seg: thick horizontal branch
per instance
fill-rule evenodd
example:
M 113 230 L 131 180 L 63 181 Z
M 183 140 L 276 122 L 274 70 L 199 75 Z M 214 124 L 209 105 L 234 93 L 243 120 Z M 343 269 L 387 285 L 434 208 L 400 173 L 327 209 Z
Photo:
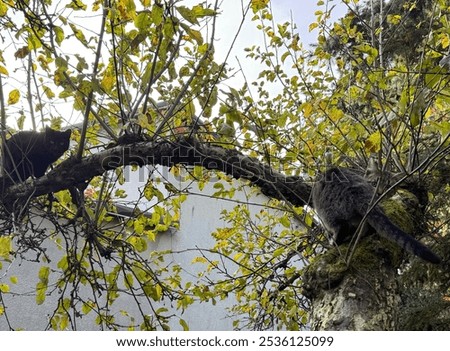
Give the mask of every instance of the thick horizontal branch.
M 19 199 L 25 199 L 63 190 L 87 181 L 109 170 L 128 165 L 161 165 L 165 166 L 186 165 L 193 166 L 198 165 L 211 170 L 219 170 L 237 179 L 246 179 L 261 189 L 262 193 L 269 197 L 284 200 L 295 206 L 302 206 L 307 203 L 310 195 L 311 187 L 303 181 L 302 177 L 292 176 L 285 176 L 266 165 L 233 149 L 227 149 L 193 140 L 181 139 L 177 141 L 143 142 L 116 146 L 83 158 L 79 162 L 72 158 L 64 161 L 53 170 L 41 178 L 5 188 L 2 201 L 8 205 Z

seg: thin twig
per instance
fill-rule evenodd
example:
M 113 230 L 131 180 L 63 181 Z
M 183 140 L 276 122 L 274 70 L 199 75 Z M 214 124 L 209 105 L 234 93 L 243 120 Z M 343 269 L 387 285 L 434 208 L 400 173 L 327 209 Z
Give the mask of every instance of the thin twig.
M 94 91 L 92 88 L 87 98 L 85 111 L 83 124 L 81 134 L 78 151 L 76 155 L 76 160 L 81 160 L 86 141 L 87 130 L 88 126 L 89 116 L 91 112 L 91 108 L 93 100 L 94 95 Z M 106 27 L 106 21 L 109 10 L 108 4 L 108 0 L 105 0 L 103 10 L 101 27 L 100 32 L 96 54 L 93 68 L 92 77 L 95 81 L 97 75 L 99 62 L 100 61 L 101 51 L 103 44 L 103 38 Z

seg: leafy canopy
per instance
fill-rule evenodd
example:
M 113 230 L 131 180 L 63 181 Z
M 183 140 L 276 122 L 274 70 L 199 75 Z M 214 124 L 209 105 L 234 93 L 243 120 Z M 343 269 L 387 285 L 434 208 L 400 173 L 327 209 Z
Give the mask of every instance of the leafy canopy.
M 252 20 L 264 37 L 264 45 L 254 45 L 236 54 L 251 59 L 260 70 L 257 80 L 247 82 L 245 72 L 227 62 L 216 62 L 215 49 L 223 34 L 215 31 L 220 9 L 204 2 L 192 5 L 170 0 L 40 1 L 0 1 L 0 21 L 7 44 L 0 50 L 1 100 L 2 136 L 8 136 L 7 130 L 36 129 L 49 125 L 58 129 L 77 124 L 71 154 L 79 160 L 115 142 L 175 140 L 183 135 L 201 142 L 237 150 L 289 175 L 315 175 L 325 162 L 324 155 L 331 151 L 335 163 L 364 170 L 373 156 L 381 169 L 403 174 L 431 175 L 439 181 L 429 190 L 435 199 L 429 210 L 434 211 L 436 223 L 444 217 L 447 190 L 433 168 L 447 155 L 450 126 L 448 119 L 449 96 L 448 71 L 449 28 L 446 1 L 380 1 L 378 8 L 370 8 L 353 0 L 344 0 L 349 14 L 337 21 L 331 21 L 333 4 L 322 0 L 317 3 L 316 20 L 308 27 L 318 36 L 314 47 L 305 46 L 294 23 L 276 23 L 268 0 L 242 1 L 241 21 Z M 116 203 L 129 199 L 124 185 L 130 168 L 120 167 L 77 187 L 82 201 L 74 201 L 76 193 L 65 190 L 55 194 L 57 201 L 49 208 L 46 198 L 35 199 L 17 219 L 4 214 L 6 236 L 0 237 L 0 318 L 8 318 L 5 294 L 12 294 L 21 277 L 8 275 L 10 261 L 36 260 L 36 304 L 43 304 L 50 294 L 58 297 L 47 327 L 53 329 L 76 329 L 78 317 L 91 316 L 102 329 L 169 329 L 169 320 L 178 318 L 182 329 L 189 325 L 179 315 L 199 302 L 215 304 L 218 300 L 232 298 L 235 302 L 230 310 L 236 328 L 281 329 L 300 330 L 307 322 L 308 302 L 300 292 L 302 265 L 321 251 L 319 239 L 306 234 L 314 219 L 309 211 L 272 198 L 255 214 L 246 201 L 221 214 L 226 224 L 211 233 L 217 243 L 207 251 L 200 251 L 191 264 L 200 266 L 198 277 L 186 278 L 173 256 L 176 252 L 152 250 L 152 243 L 166 231 L 180 228 L 181 208 L 195 184 L 201 194 L 212 183 L 213 193 L 208 196 L 233 200 L 242 186 L 223 174 L 196 166 L 187 170 L 176 166 L 170 169 L 150 168 L 133 204 L 127 203 L 134 215 L 120 218 Z M 113 312 L 119 300 L 137 304 L 140 315 L 132 315 L 123 308 L 119 316 Z M 50 244 L 62 252 L 55 267 L 45 251 Z M 243 86 L 233 86 L 230 79 L 239 74 L 244 80 Z M 185 186 L 175 187 L 173 178 L 182 176 Z M 45 217 L 47 225 L 35 220 Z M 167 309 L 174 305 L 175 315 Z

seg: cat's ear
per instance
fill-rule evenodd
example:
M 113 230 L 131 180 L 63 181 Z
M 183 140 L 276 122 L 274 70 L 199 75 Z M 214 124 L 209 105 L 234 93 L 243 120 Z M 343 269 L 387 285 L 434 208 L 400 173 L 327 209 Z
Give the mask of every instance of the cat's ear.
M 54 131 L 50 128 L 50 127 L 46 126 L 45 129 L 46 134 L 48 132 Z
M 67 134 L 67 137 L 70 138 L 72 130 L 71 132 L 71 129 L 68 129 L 63 133 Z

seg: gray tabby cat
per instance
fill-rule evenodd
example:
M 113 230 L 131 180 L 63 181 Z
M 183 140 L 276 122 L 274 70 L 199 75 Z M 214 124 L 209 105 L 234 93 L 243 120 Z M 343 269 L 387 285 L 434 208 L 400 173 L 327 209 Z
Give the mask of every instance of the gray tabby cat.
M 375 189 L 370 185 L 366 179 L 348 169 L 334 167 L 329 169 L 315 182 L 312 192 L 312 196 L 313 206 L 321 220 L 327 231 L 332 234 L 336 243 L 340 244 L 345 241 L 354 234 L 362 219 L 365 215 L 372 200 Z M 366 232 L 371 227 L 380 235 L 396 243 L 402 248 L 419 257 L 434 264 L 440 263 L 441 259 L 425 246 L 414 238 L 403 231 L 390 221 L 379 206 L 375 206 L 370 212 L 366 218 Z

